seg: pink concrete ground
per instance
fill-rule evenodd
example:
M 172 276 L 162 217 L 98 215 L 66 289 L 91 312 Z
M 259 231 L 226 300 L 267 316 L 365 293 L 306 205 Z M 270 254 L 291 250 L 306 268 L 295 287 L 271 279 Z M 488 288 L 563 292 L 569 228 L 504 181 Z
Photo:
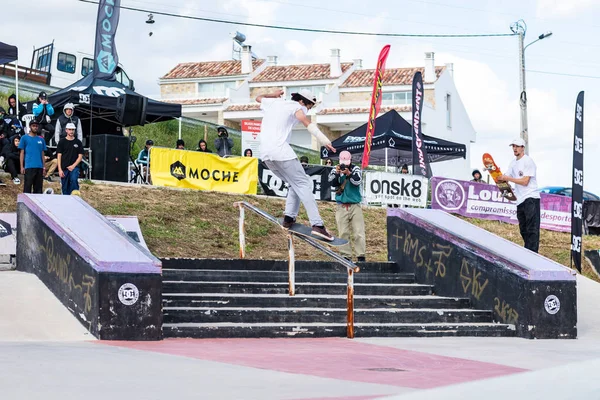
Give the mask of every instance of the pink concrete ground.
M 155 342 L 101 341 L 100 344 L 187 357 L 261 369 L 349 381 L 389 385 L 417 389 L 426 389 L 522 372 L 527 370 L 497 364 L 468 360 L 357 342 L 351 340 L 334 338 L 322 339 L 208 339 L 204 340 L 186 339 L 171 339 Z M 367 400 L 375 397 L 356 397 L 352 400 Z M 325 399 L 336 400 L 330 397 Z

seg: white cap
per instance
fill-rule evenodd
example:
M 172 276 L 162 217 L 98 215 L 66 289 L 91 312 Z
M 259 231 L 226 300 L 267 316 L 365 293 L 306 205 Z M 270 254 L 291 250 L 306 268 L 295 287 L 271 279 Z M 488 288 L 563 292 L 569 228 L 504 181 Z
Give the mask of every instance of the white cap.
M 76 128 L 75 124 L 73 123 L 67 123 L 65 129 L 71 129 L 75 130 Z
M 523 147 L 526 145 L 524 140 L 521 138 L 517 138 L 513 140 L 509 145 L 510 146 L 514 145 L 518 146 Z
M 306 89 L 302 89 L 296 94 L 298 94 L 307 100 L 312 102 L 316 104 L 317 100 L 316 98 L 310 90 Z
M 72 103 L 68 103 L 62 108 L 65 109 L 70 109 L 74 110 L 74 104 Z

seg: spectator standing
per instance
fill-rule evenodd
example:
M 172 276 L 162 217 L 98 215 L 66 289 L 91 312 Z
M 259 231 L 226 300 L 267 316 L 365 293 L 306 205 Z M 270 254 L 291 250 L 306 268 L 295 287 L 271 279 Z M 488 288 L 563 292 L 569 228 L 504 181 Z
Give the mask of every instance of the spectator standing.
M 474 169 L 472 173 L 473 179 L 470 181 L 480 183 L 485 183 L 482 178 L 481 172 L 477 169 Z
M 217 128 L 218 136 L 214 142 L 216 153 L 221 157 L 232 156 L 232 149 L 234 145 L 233 139 L 229 139 L 227 130 L 225 126 L 220 126 Z
M 48 143 L 55 130 L 51 123 L 51 116 L 54 115 L 54 109 L 52 105 L 48 102 L 46 92 L 43 91 L 39 93 L 37 101 L 33 105 L 33 110 L 34 119 L 40 124 L 39 128 L 42 133 L 45 131 L 44 137 L 47 144 Z
M 20 152 L 19 148 L 20 138 L 19 136 L 13 136 L 10 141 L 10 143 L 3 147 L 1 155 L 4 159 L 4 170 L 9 173 L 14 184 L 17 185 L 21 183 L 20 178 L 19 180 L 18 176 L 20 161 Z
M 198 147 L 197 151 L 201 152 L 212 153 L 212 152 L 207 146 L 207 142 L 203 139 L 198 142 Z
M 76 137 L 81 141 L 83 141 L 83 137 L 82 126 L 80 118 L 74 115 L 74 103 L 67 103 L 63 108 L 63 113 L 57 119 L 54 133 L 54 137 L 55 143 L 58 143 L 62 138 L 66 137 L 66 127 L 68 123 L 73 123 L 76 127 Z
M 333 161 L 331 159 L 327 158 L 325 161 L 325 165 L 327 166 L 331 166 L 329 167 L 333 166 Z
M 136 162 L 141 165 L 148 166 L 149 164 L 149 156 L 150 150 L 153 146 L 154 144 L 153 140 L 149 139 L 145 142 L 145 146 L 139 153 Z
M 68 123 L 66 127 L 67 136 L 60 140 L 57 147 L 58 167 L 61 180 L 62 195 L 70 195 L 75 190 L 79 190 L 78 177 L 79 179 L 79 164 L 81 163 L 83 156 L 83 145 L 81 141 L 75 137 L 75 132 L 76 128 L 74 124 Z
M 365 234 L 364 218 L 361 206 L 362 196 L 360 191 L 360 187 L 362 182 L 362 172 L 359 166 L 352 164 L 351 155 L 348 151 L 341 151 L 339 158 L 340 164 L 330 171 L 328 180 L 333 188 L 337 188 L 335 199 L 337 204 L 336 215 L 336 221 L 339 234 L 342 239 L 346 239 L 349 243 L 340 247 L 340 254 L 351 261 L 352 255 L 352 250 L 350 246 L 350 241 L 352 236 L 352 246 L 359 262 L 365 262 L 366 245 Z
M 185 150 L 185 144 L 184 140 L 180 139 L 179 138 L 176 142 L 176 149 Z
M 538 190 L 536 175 L 536 166 L 533 160 L 529 156 L 525 154 L 525 141 L 519 138 L 512 141 L 510 145 L 515 156 L 509 165 L 507 172 L 499 177 L 497 180 L 511 182 L 515 184 L 515 194 L 517 198 L 517 218 L 519 222 L 520 233 L 524 241 L 524 247 L 532 251 L 537 253 L 539 248 L 540 220 L 540 194 Z
M 302 166 L 304 169 L 308 168 L 309 162 L 309 160 L 307 156 L 301 156 L 300 158 L 300 162 Z
M 253 154 L 252 149 L 249 148 L 244 151 L 244 156 L 247 157 L 253 157 Z
M 279 178 L 286 182 L 289 186 L 284 214 L 283 227 L 288 229 L 294 224 L 299 211 L 300 203 L 304 203 L 312 229 L 312 234 L 331 241 L 335 238 L 326 230 L 315 200 L 309 178 L 306 174 L 290 144 L 293 126 L 299 121 L 303 124 L 312 135 L 330 151 L 335 152 L 330 140 L 321 132 L 316 123 L 311 122 L 306 115 L 316 102 L 314 95 L 309 90 L 302 90 L 298 93 L 293 93 L 290 101 L 280 98 L 283 94 L 282 89 L 272 93 L 258 96 L 256 99 L 264 113 L 261 128 L 260 154 L 267 167 Z
M 401 169 L 400 173 L 403 174 L 409 174 L 408 166 L 407 164 L 403 164 L 401 168 Z
M 47 148 L 45 141 L 42 137 L 38 136 L 40 125 L 35 119 L 30 122 L 30 129 L 28 134 L 22 137 L 19 143 L 20 155 L 20 165 L 21 173 L 24 174 L 24 193 L 36 193 L 41 194 L 43 186 L 43 178 L 45 170 L 45 164 L 44 153 Z

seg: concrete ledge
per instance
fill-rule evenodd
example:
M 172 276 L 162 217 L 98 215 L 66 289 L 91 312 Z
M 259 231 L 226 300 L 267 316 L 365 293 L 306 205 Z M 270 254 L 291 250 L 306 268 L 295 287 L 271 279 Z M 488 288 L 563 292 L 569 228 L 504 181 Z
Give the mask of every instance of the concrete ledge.
M 577 312 L 575 272 L 570 269 L 512 243 L 440 210 L 412 209 L 388 209 L 387 225 L 388 229 L 388 258 L 398 263 L 404 272 L 414 272 L 418 283 L 434 285 L 435 294 L 445 296 L 468 297 L 476 308 L 492 310 L 496 321 L 514 325 L 518 336 L 529 338 L 577 338 Z
M 160 261 L 78 197 L 22 194 L 18 196 L 17 213 L 18 224 L 17 239 L 17 269 L 35 274 L 91 333 L 99 339 L 118 340 L 158 340 L 162 338 L 162 285 Z

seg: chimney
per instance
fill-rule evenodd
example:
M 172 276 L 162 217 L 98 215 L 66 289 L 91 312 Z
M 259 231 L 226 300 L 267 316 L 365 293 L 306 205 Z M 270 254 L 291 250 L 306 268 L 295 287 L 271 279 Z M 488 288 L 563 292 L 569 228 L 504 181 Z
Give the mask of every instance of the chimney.
M 340 50 L 338 49 L 331 49 L 330 64 L 330 77 L 335 78 L 336 78 L 342 75 L 341 65 L 340 58 Z
M 242 74 L 247 74 L 251 73 L 253 68 L 252 61 L 252 57 L 251 46 L 249 45 L 244 45 L 242 46 L 241 55 L 241 70 Z
M 423 77 L 424 83 L 430 83 L 436 81 L 435 66 L 434 52 L 425 52 L 425 62 L 424 75 Z
M 276 56 L 268 56 L 267 59 L 267 65 L 272 66 L 276 66 L 278 62 L 278 57 Z
M 353 59 L 353 63 L 356 67 L 356 69 L 362 69 L 363 65 L 362 64 L 362 59 Z
M 446 69 L 451 77 L 453 77 L 454 70 L 453 67 L 453 63 L 445 63 Z

